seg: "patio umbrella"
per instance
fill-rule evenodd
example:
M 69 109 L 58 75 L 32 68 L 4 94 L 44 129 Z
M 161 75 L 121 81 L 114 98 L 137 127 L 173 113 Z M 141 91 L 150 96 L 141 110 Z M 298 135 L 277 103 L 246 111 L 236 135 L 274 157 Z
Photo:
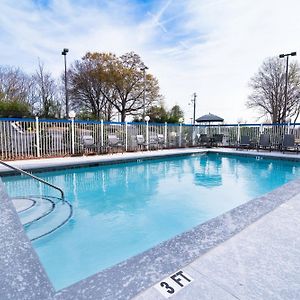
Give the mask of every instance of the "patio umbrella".
M 210 123 L 215 122 L 223 122 L 224 120 L 224 119 L 216 115 L 210 113 L 205 115 L 204 115 L 200 117 L 197 120 L 196 118 L 196 122 L 201 123 L 208 123 L 209 135 L 210 133 Z
M 204 123 L 219 122 L 223 122 L 224 120 L 224 119 L 220 117 L 210 113 L 202 116 L 197 119 L 196 118 L 196 122 L 200 123 Z

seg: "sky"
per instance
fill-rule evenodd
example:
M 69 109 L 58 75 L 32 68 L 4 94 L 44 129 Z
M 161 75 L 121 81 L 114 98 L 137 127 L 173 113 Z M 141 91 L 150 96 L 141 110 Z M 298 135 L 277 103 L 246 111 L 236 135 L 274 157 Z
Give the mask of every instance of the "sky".
M 133 51 L 140 55 L 150 72 L 158 79 L 166 106 L 170 108 L 177 103 L 185 111 L 185 122 L 189 123 L 193 114 L 192 95 L 197 92 L 196 111 L 196 118 L 209 112 L 224 117 L 226 123 L 247 122 L 256 122 L 259 116 L 258 112 L 247 109 L 245 104 L 250 93 L 249 81 L 258 70 L 264 59 L 297 50 L 298 55 L 292 60 L 300 60 L 300 25 L 299 18 L 300 4 L 299 0 L 128 0 L 0 0 L 0 65 L 10 65 L 17 66 L 27 72 L 34 72 L 40 59 L 45 64 L 45 68 L 57 77 L 61 75 L 64 67 L 61 52 L 63 48 L 70 48 L 67 58 L 68 64 L 84 56 L 87 51 L 112 52 L 118 55 Z

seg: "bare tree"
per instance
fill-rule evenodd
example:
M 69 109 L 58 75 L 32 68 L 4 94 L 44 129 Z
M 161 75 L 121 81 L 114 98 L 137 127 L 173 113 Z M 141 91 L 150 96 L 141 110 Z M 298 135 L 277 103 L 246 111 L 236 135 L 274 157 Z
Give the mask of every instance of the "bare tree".
M 246 104 L 248 108 L 252 108 L 256 109 L 261 113 L 260 117 L 266 117 L 271 119 L 273 123 L 280 123 L 284 122 L 285 114 L 285 62 L 277 58 L 268 58 L 263 63 L 258 72 L 250 81 L 250 87 L 252 88 L 252 92 Z M 297 118 L 299 114 L 300 102 L 300 69 L 298 63 L 293 62 L 289 64 L 286 110 L 286 117 Z
M 30 76 L 29 76 L 23 72 L 18 68 L 7 66 L 0 66 L 0 89 L 1 99 L 7 101 L 11 101 L 9 100 L 24 102 L 29 103 L 31 99 L 30 98 L 30 91 L 32 84 Z
M 34 94 L 36 113 L 40 116 L 48 118 L 51 117 L 56 117 L 60 116 L 61 106 L 59 100 L 59 91 L 58 86 L 55 81 L 52 77 L 51 73 L 45 71 L 44 66 L 40 61 L 38 67 L 38 68 L 32 78 L 34 86 Z

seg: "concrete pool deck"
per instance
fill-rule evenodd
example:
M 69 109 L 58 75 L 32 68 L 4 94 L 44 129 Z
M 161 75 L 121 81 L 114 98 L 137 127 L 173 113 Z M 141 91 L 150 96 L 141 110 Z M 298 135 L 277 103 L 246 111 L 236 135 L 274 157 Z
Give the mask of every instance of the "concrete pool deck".
M 300 179 L 297 179 L 261 197 L 250 201 L 228 212 L 141 254 L 81 281 L 60 291 L 55 292 L 44 271 L 19 221 L 16 213 L 2 185 L 0 183 L 0 209 L 1 213 L 0 224 L 0 299 L 130 299 L 140 293 L 135 299 L 165 299 L 151 286 L 181 268 L 194 278 L 195 281 L 170 299 L 300 299 L 300 249 L 300 241 L 297 235 L 300 228 L 299 214 L 300 210 Z M 40 170 L 45 167 L 55 168 L 64 168 L 73 165 L 91 165 L 112 162 L 120 162 L 169 155 L 179 155 L 206 152 L 207 149 L 175 149 L 136 153 L 128 153 L 111 155 L 34 160 L 13 162 L 14 165 L 28 170 Z M 300 155 L 250 151 L 237 151 L 230 149 L 209 149 L 207 151 L 259 156 L 270 156 L 281 159 L 287 158 L 300 160 Z M 5 170 L 1 167 L 0 172 Z
M 175 300 L 226 299 L 300 299 L 300 222 L 299 218 L 300 212 L 300 195 L 297 195 L 243 230 L 223 243 L 217 246 L 181 270 L 190 275 L 195 280 L 189 285 L 170 298 Z M 165 299 L 153 286 L 133 299 L 138 300 L 161 300 Z

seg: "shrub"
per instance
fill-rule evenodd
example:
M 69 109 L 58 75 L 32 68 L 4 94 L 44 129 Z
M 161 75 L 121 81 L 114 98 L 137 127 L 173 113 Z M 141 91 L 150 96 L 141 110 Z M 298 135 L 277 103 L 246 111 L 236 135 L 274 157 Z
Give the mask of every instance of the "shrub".
M 0 117 L 13 117 L 17 118 L 28 117 L 32 116 L 29 104 L 20 101 L 14 100 L 9 101 L 1 100 L 0 103 Z

